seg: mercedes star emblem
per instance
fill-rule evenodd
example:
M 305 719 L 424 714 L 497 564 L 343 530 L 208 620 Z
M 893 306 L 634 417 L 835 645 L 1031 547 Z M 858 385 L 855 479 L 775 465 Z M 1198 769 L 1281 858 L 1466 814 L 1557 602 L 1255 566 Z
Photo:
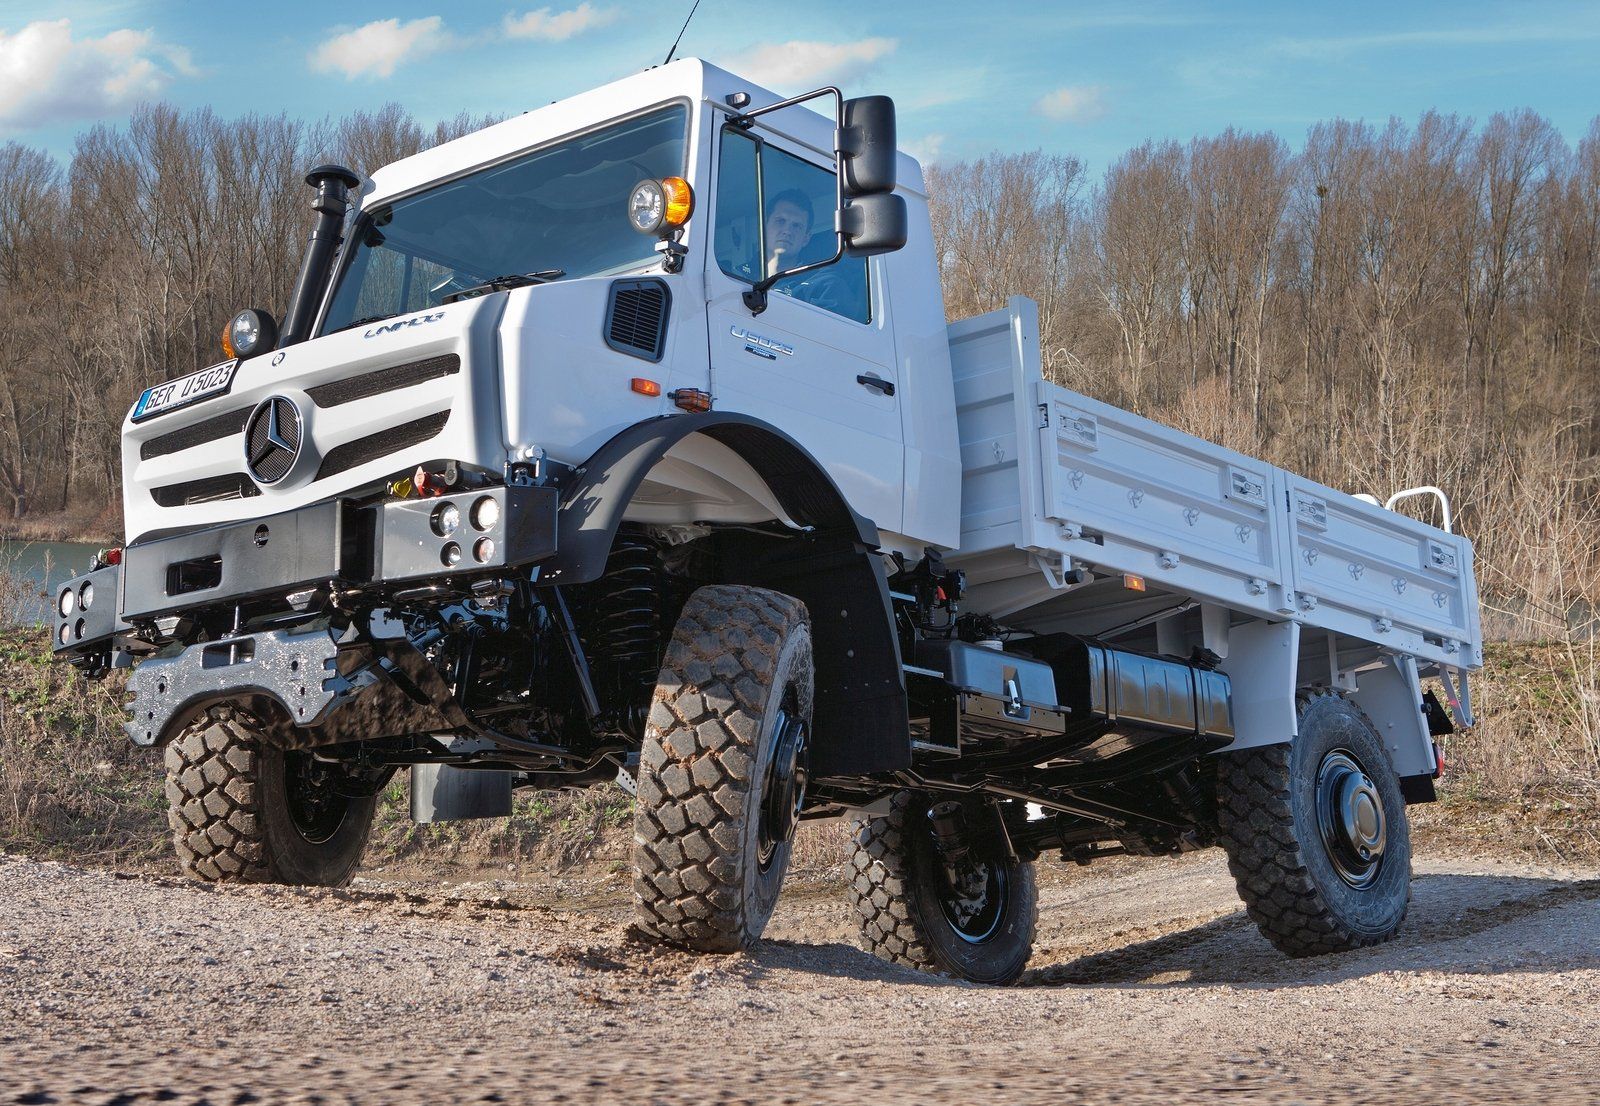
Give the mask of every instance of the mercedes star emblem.
M 281 396 L 273 396 L 261 402 L 247 420 L 245 448 L 247 465 L 252 477 L 260 484 L 274 484 L 288 475 L 298 456 L 302 442 L 302 424 L 300 411 L 293 401 Z

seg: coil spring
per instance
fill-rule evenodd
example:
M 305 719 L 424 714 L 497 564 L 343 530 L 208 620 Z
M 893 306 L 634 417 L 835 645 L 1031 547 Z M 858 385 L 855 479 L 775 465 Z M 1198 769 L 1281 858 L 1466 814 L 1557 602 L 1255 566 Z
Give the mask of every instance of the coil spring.
M 592 660 L 616 673 L 619 689 L 631 698 L 634 692 L 643 691 L 646 700 L 656 681 L 660 661 L 661 621 L 661 579 L 656 550 L 652 545 L 623 533 L 616 538 L 603 576 L 595 583 L 595 596 L 589 619 L 589 649 Z

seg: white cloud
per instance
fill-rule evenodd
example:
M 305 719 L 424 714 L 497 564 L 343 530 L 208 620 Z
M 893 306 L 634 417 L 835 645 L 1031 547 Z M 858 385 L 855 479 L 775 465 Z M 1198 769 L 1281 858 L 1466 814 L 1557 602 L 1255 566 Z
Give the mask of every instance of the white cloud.
M 0 128 L 12 133 L 51 122 L 95 117 L 127 109 L 140 101 L 159 97 L 175 76 L 195 74 L 185 51 L 158 42 L 149 31 L 117 30 L 98 38 L 74 39 L 70 19 L 32 22 L 13 34 L 0 29 Z
M 611 23 L 618 17 L 617 9 L 597 9 L 585 0 L 575 8 L 567 11 L 554 12 L 548 6 L 519 15 L 507 14 L 503 24 L 505 35 L 514 38 L 539 39 L 549 41 L 565 41 L 585 31 Z
M 760 75 L 760 83 L 782 89 L 833 82 L 844 83 L 860 78 L 897 48 L 897 40 L 890 38 L 871 38 L 855 42 L 835 43 L 811 41 L 795 41 L 758 47 L 740 61 L 741 71 Z
M 454 38 L 444 29 L 442 17 L 428 16 L 403 23 L 396 19 L 375 21 L 338 35 L 323 43 L 309 55 L 309 63 L 314 71 L 337 72 L 352 80 L 362 76 L 384 78 L 392 76 L 398 66 L 404 62 L 420 58 L 454 44 Z
M 900 149 L 914 158 L 924 167 L 936 162 L 945 144 L 947 136 L 941 133 L 930 133 L 916 139 L 901 140 Z
M 1062 87 L 1042 96 L 1034 105 L 1034 110 L 1049 119 L 1061 121 L 1084 122 L 1099 118 L 1105 114 L 1104 87 L 1096 85 Z

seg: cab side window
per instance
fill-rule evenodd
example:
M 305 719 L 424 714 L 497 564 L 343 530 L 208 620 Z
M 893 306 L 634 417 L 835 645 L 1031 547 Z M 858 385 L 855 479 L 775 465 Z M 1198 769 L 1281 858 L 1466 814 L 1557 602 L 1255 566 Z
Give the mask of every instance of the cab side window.
M 834 174 L 770 146 L 731 126 L 722 132 L 713 249 L 722 272 L 753 284 L 771 274 L 831 258 L 837 245 L 832 216 L 837 198 Z M 822 268 L 778 279 L 772 293 L 788 295 L 854 321 L 867 324 L 872 319 L 866 259 L 846 256 Z

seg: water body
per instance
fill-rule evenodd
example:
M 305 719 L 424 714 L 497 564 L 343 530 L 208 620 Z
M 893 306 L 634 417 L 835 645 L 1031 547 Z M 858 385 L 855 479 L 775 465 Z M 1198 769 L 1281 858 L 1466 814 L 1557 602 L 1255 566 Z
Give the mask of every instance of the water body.
M 0 540 L 0 574 L 6 579 L 0 586 L 0 617 L 13 624 L 29 624 L 48 621 L 50 617 L 51 585 L 87 571 L 92 556 L 101 546 L 89 543 L 65 542 L 31 542 Z

